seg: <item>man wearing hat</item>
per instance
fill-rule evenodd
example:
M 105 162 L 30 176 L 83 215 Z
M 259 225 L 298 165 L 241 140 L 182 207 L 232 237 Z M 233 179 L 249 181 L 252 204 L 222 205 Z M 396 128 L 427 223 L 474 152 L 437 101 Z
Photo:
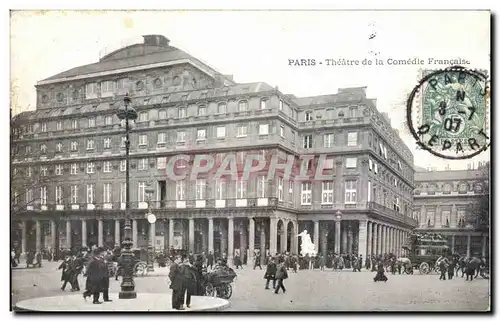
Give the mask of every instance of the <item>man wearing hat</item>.
M 108 292 L 109 282 L 107 265 L 104 259 L 104 256 L 106 252 L 104 248 L 98 247 L 95 252 L 95 256 L 91 260 L 88 265 L 87 272 L 86 290 L 83 294 L 84 299 L 92 294 L 94 304 L 100 304 L 103 303 L 99 301 L 100 292 L 104 292 L 104 301 L 109 303 Z
M 172 299 L 171 304 L 173 309 L 180 310 L 184 310 L 183 304 L 184 298 L 184 287 L 182 274 L 180 265 L 181 263 L 181 256 L 176 256 L 173 263 L 170 267 L 169 277 L 171 282 L 170 287 L 172 290 Z

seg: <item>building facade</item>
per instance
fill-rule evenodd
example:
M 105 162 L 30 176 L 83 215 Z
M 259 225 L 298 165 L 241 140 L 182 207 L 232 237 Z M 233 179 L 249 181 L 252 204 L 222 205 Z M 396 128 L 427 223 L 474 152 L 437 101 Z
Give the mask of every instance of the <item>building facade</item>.
M 366 98 L 365 88 L 340 89 L 337 94 L 300 98 L 284 94 L 265 83 L 236 83 L 231 76 L 224 76 L 197 59 L 170 45 L 168 38 L 156 36 L 144 36 L 144 42 L 121 48 L 103 57 L 98 63 L 74 68 L 37 83 L 37 110 L 16 115 L 13 121 L 12 193 L 14 241 L 23 249 L 48 247 L 67 248 L 93 244 L 115 246 L 123 239 L 125 192 L 124 128 L 116 114 L 127 92 L 139 115 L 131 130 L 130 161 L 130 199 L 134 247 L 145 247 L 151 240 L 157 249 L 172 247 L 188 249 L 193 252 L 210 251 L 233 256 L 235 252 L 247 252 L 251 259 L 255 248 L 263 252 L 300 252 L 298 233 L 307 228 L 319 251 L 356 252 L 365 255 L 399 252 L 405 238 L 417 224 L 412 212 L 414 184 L 413 156 L 393 129 L 387 115 L 377 112 L 375 100 Z M 190 156 L 186 161 L 174 161 L 174 173 L 192 169 L 194 155 L 210 155 L 219 163 L 229 155 L 235 156 L 239 178 L 235 180 L 200 175 L 194 179 L 174 180 L 167 174 L 172 159 L 181 154 Z M 313 157 L 304 170 L 311 175 L 311 180 L 297 181 L 293 172 L 289 177 L 279 170 L 270 178 L 268 165 L 247 180 L 240 177 L 246 160 L 251 153 L 268 162 L 273 157 L 285 162 L 290 158 L 302 164 L 299 159 L 307 155 Z M 326 158 L 323 174 L 328 178 L 317 181 L 312 174 L 321 155 Z M 151 210 L 159 219 L 150 225 L 144 217 Z M 155 191 L 147 196 L 148 185 Z M 343 215 L 336 221 L 338 210 Z
M 436 233 L 447 237 L 449 246 L 453 253 L 457 253 L 461 255 L 489 257 L 489 232 L 478 228 L 470 219 L 470 211 L 478 211 L 478 206 L 488 206 L 489 172 L 488 165 L 477 169 L 440 171 L 428 170 L 417 170 L 415 174 L 415 182 L 416 186 L 414 200 L 415 211 L 414 215 L 417 219 L 418 225 L 416 231 L 430 233 Z

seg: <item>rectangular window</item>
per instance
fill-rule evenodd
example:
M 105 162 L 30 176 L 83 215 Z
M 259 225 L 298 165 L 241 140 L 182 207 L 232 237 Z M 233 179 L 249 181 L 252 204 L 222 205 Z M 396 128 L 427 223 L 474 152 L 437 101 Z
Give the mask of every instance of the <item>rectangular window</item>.
M 237 127 L 237 137 L 246 137 L 247 135 L 247 126 L 245 125 L 241 125 Z
M 45 166 L 41 166 L 40 171 L 40 175 L 43 176 L 47 176 L 47 167 Z
M 312 121 L 313 119 L 313 115 L 312 111 L 308 111 L 306 112 L 305 113 L 305 121 Z
M 92 162 L 88 162 L 87 165 L 87 173 L 89 174 L 94 173 L 95 164 Z
M 196 182 L 196 200 L 203 200 L 205 199 L 206 189 L 206 180 L 204 179 L 197 179 Z
M 218 200 L 222 200 L 226 199 L 227 195 L 227 190 L 226 181 L 222 179 L 216 181 L 216 199 Z
M 218 106 L 218 114 L 225 114 L 227 109 L 226 104 L 227 103 L 219 103 Z
M 226 128 L 225 126 L 223 127 L 217 127 L 217 138 L 224 138 L 226 135 Z
M 198 109 L 198 116 L 202 116 L 206 115 L 206 108 L 207 110 L 206 106 L 202 105 L 204 106 L 199 106 Z
M 109 161 L 104 161 L 103 166 L 103 172 L 107 173 L 111 172 L 111 162 Z
M 167 158 L 165 157 L 158 157 L 157 160 L 157 169 L 165 169 L 166 167 L 167 162 Z
M 357 182 L 352 180 L 350 180 L 345 182 L 345 203 L 347 204 L 351 204 L 356 203 L 357 200 L 357 196 L 356 187 Z
M 357 158 L 346 158 L 346 168 L 356 168 L 357 166 Z
M 93 184 L 87 184 L 87 204 L 94 204 L 95 198 L 95 185 Z
M 107 149 L 111 148 L 111 138 L 107 137 L 109 138 L 105 138 L 104 141 L 104 148 Z
M 71 165 L 71 175 L 76 175 L 78 171 L 78 164 L 74 163 L 72 164 Z
M 349 117 L 352 117 L 350 118 L 356 117 L 357 112 L 357 108 L 350 108 L 349 112 L 349 114 L 350 112 Z
M 400 212 L 400 207 L 399 198 L 400 197 L 396 196 L 394 198 L 394 209 L 396 212 Z
M 167 111 L 165 110 L 160 110 L 159 113 L 159 119 L 166 119 L 167 117 Z
M 46 153 L 47 149 L 47 146 L 45 144 L 41 144 L 40 148 L 41 152 L 42 153 Z
M 266 109 L 267 107 L 267 99 L 262 99 L 260 102 L 260 109 Z
M 89 139 L 88 141 L 87 139 L 87 150 L 93 150 L 95 147 L 94 141 L 93 139 Z
M 78 129 L 78 121 L 77 119 L 73 119 L 72 122 L 72 129 Z
M 63 129 L 63 125 L 62 121 L 57 121 L 56 126 L 56 130 L 59 131 Z
M 88 127 L 91 128 L 96 126 L 96 121 L 95 117 L 89 117 L 88 120 Z
M 123 90 L 127 88 L 127 78 L 121 78 L 116 81 L 116 86 L 117 90 Z
M 327 109 L 326 112 L 326 119 L 334 119 L 335 117 L 334 109 Z
M 103 186 L 103 202 L 106 203 L 111 203 L 112 201 L 112 184 L 110 183 L 105 183 Z
M 147 146 L 148 142 L 148 141 L 147 137 L 148 138 L 146 134 L 144 134 L 139 136 L 139 146 Z
M 56 165 L 55 168 L 55 175 L 62 175 L 63 173 L 63 166 L 61 165 Z
M 45 123 L 41 123 L 41 132 L 47 132 L 47 124 Z
M 283 109 L 283 100 L 280 99 L 279 102 L 279 110 L 282 111 Z
M 126 172 L 126 164 L 127 166 L 126 160 L 121 160 L 120 165 L 120 171 L 124 172 L 125 170 Z
M 384 156 L 384 158 L 387 159 L 388 158 L 387 155 L 387 149 L 384 145 L 384 152 L 383 150 Z
M 187 115 L 186 109 L 185 107 L 181 107 L 179 108 L 178 109 L 178 118 L 185 118 Z
M 181 201 L 185 199 L 185 182 L 186 181 L 180 180 L 176 182 L 176 199 L 177 201 Z
M 308 149 L 312 148 L 313 144 L 313 139 L 312 135 L 305 135 L 303 139 L 303 148 Z
M 31 177 L 32 175 L 32 168 L 33 167 L 29 166 L 28 165 L 26 175 L 27 177 Z
M 104 81 L 100 83 L 101 87 L 101 96 L 108 96 L 111 94 L 115 91 L 115 82 L 113 81 Z
M 105 115 L 104 121 L 106 126 L 112 125 L 113 123 L 113 117 L 111 115 L 107 115 L 106 117 Z
M 289 196 L 289 202 L 292 203 L 293 203 L 293 196 L 294 186 L 294 182 L 295 181 L 289 180 L 288 184 L 289 188 L 288 190 Z
M 25 152 L 26 156 L 31 156 L 29 155 L 31 152 L 31 145 L 27 145 L 26 148 Z
M 89 99 L 93 98 L 97 98 L 97 83 L 88 83 L 85 88 L 86 90 L 85 89 L 86 98 Z
M 322 182 L 322 204 L 333 204 L 333 182 Z
M 71 144 L 71 151 L 77 151 L 78 147 L 78 142 L 74 141 L 72 141 Z
M 139 122 L 147 122 L 148 120 L 148 112 L 141 112 L 139 115 Z
M 184 131 L 178 131 L 177 134 L 177 142 L 185 142 L 186 136 L 186 132 Z
M 247 111 L 248 107 L 248 105 L 247 101 L 240 101 L 238 107 L 238 111 L 241 112 Z
M 165 144 L 166 142 L 166 133 L 158 133 L 157 139 L 157 143 L 158 145 L 161 144 Z
M 33 189 L 29 188 L 30 189 L 26 189 L 26 205 L 32 204 L 30 203 L 33 202 Z
M 357 141 L 358 137 L 358 133 L 356 132 L 352 132 L 348 133 L 348 139 L 347 146 L 357 146 L 358 142 Z
M 368 190 L 367 201 L 370 202 L 371 200 L 371 191 L 372 193 L 371 186 L 371 181 L 368 181 Z
M 61 205 L 63 204 L 62 187 L 63 186 L 56 186 L 55 193 L 56 199 L 56 203 L 57 205 Z
M 197 140 L 202 141 L 200 140 L 205 140 L 206 138 L 206 130 L 204 129 L 198 129 L 197 132 Z
M 369 159 L 369 170 L 371 171 L 373 167 L 373 163 L 371 159 Z
M 138 185 L 138 202 L 146 202 L 147 200 L 145 189 L 146 189 L 146 183 L 144 182 L 139 182 Z
M 332 133 L 328 133 L 330 134 L 325 134 L 323 137 L 324 146 L 322 147 L 327 148 L 332 148 L 334 145 L 334 134 Z
M 122 182 L 124 183 L 120 183 L 120 203 L 126 203 L 126 183 Z
M 147 169 L 147 165 L 148 159 L 146 158 L 141 158 L 140 160 L 139 158 L 138 170 L 145 170 Z
M 374 173 L 377 174 L 378 172 L 378 164 L 375 163 L 374 166 Z
M 246 198 L 247 190 L 247 181 L 241 179 L 237 181 L 236 182 L 236 198 L 239 199 L 244 199 Z
M 78 202 L 78 185 L 72 185 L 71 188 L 71 203 L 73 204 L 77 204 Z
M 282 177 L 278 177 L 278 201 L 283 201 L 284 197 L 284 181 Z
M 312 197 L 312 184 L 309 182 L 303 182 L 301 185 L 301 205 L 311 205 Z
M 325 161 L 324 165 L 324 169 L 333 169 L 333 163 L 334 159 L 332 158 L 326 158 Z
M 257 179 L 257 197 L 262 198 L 266 197 L 265 196 L 266 188 L 266 177 L 264 176 L 258 176 Z
M 267 124 L 260 124 L 259 127 L 259 135 L 268 135 L 269 133 L 269 125 Z
M 285 137 L 285 127 L 282 125 L 280 125 L 280 135 L 281 137 Z

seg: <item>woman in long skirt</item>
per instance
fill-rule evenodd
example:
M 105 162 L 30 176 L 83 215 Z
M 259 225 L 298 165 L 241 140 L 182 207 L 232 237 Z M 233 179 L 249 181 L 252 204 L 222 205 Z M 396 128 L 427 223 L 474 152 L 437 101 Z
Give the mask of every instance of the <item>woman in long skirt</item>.
M 374 278 L 374 282 L 381 281 L 387 282 L 388 279 L 386 275 L 385 276 L 385 271 L 384 266 L 381 260 L 380 262 L 379 260 L 377 273 L 376 276 Z

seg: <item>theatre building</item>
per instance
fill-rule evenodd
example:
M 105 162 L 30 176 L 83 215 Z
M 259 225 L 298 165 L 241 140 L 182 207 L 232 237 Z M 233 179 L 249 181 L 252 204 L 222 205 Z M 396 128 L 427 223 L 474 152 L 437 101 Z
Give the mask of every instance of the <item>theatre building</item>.
M 436 233 L 447 237 L 448 245 L 453 252 L 461 255 L 489 257 L 489 232 L 485 229 L 478 229 L 476 222 L 470 222 L 471 211 L 476 212 L 483 206 L 488 206 L 489 176 L 489 164 L 485 163 L 467 170 L 456 170 L 438 171 L 421 169 L 417 168 L 415 175 L 415 184 L 414 209 L 418 224 L 416 231 L 427 233 Z
M 365 88 L 345 88 L 332 95 L 299 98 L 285 94 L 263 82 L 239 83 L 175 47 L 163 36 L 153 35 L 101 57 L 98 62 L 74 68 L 37 82 L 37 110 L 17 114 L 13 120 L 12 209 L 13 242 L 23 250 L 48 247 L 65 248 L 96 244 L 112 247 L 122 241 L 125 216 L 125 128 L 116 115 L 126 93 L 139 114 L 130 131 L 130 201 L 134 247 L 146 247 L 150 240 L 157 250 L 171 247 L 188 249 L 193 252 L 210 251 L 225 253 L 231 258 L 235 252 L 247 250 L 251 258 L 255 248 L 273 253 L 288 251 L 296 253 L 300 250 L 298 234 L 306 228 L 320 252 L 358 252 L 363 255 L 393 252 L 399 252 L 405 236 L 417 225 L 412 212 L 414 184 L 413 156 L 391 126 L 387 115 L 377 112 L 375 100 L 366 97 Z M 239 174 L 250 153 L 267 160 L 277 157 L 284 162 L 290 155 L 297 159 L 305 154 L 315 156 L 308 166 L 312 172 L 320 155 L 326 155 L 324 174 L 327 178 L 321 180 L 297 181 L 278 172 L 267 178 L 268 167 L 246 180 L 213 179 L 202 175 L 193 180 L 172 180 L 166 169 L 171 159 L 179 154 L 194 155 L 209 154 L 219 161 L 230 155 L 236 156 Z M 175 170 L 190 170 L 194 163 L 190 161 L 175 162 Z M 151 210 L 158 220 L 152 225 L 144 218 Z

